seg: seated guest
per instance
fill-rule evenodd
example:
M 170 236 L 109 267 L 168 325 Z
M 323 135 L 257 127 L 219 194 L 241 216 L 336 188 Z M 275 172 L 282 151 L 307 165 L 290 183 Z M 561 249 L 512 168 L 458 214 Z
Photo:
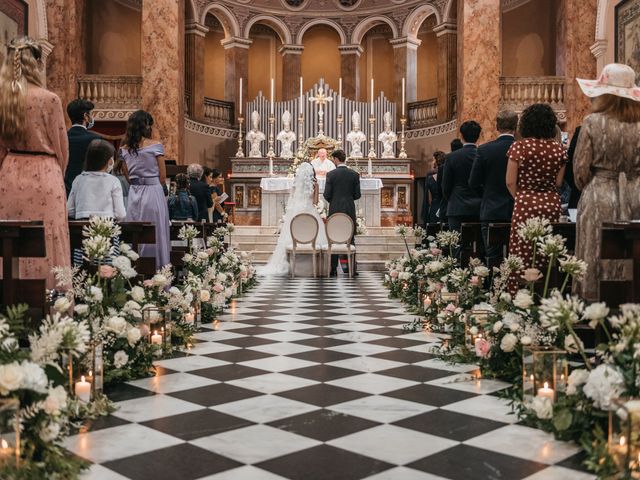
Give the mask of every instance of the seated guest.
M 506 185 L 506 175 L 508 160 L 507 154 L 514 141 L 514 137 L 518 121 L 518 115 L 513 111 L 508 110 L 498 113 L 496 124 L 499 135 L 497 139 L 478 147 L 478 155 L 473 165 L 469 181 L 469 185 L 474 192 L 482 197 L 480 209 L 480 218 L 482 233 L 487 259 L 499 257 L 501 253 L 501 246 L 489 247 L 487 243 L 489 223 L 511 222 L 513 207 L 513 199 Z
M 111 143 L 101 139 L 92 141 L 89 145 L 83 172 L 74 179 L 67 203 L 68 216 L 76 220 L 87 219 L 93 216 L 109 217 L 120 221 L 125 219 L 126 215 L 121 184 L 117 178 L 109 174 L 108 170 L 113 167 L 115 150 Z
M 88 146 L 94 140 L 103 138 L 89 130 L 93 127 L 94 123 L 92 112 L 94 108 L 94 104 L 88 100 L 82 99 L 77 99 L 70 102 L 67 107 L 67 113 L 72 123 L 72 125 L 67 134 L 69 146 L 69 161 L 65 173 L 64 179 L 66 192 L 68 197 L 71 190 L 74 179 L 82 172 Z
M 438 215 L 441 207 L 442 198 L 442 194 L 440 182 L 438 180 L 440 168 L 444 163 L 445 153 L 441 151 L 436 151 L 433 155 L 433 164 L 425 179 L 425 201 L 423 211 L 424 213 L 423 218 L 425 225 L 432 223 L 439 223 L 439 219 Z
M 118 156 L 111 172 L 116 178 L 120 181 L 123 192 L 124 201 L 125 209 L 127 206 L 129 190 L 129 183 L 125 173 L 124 162 L 122 158 Z
M 170 220 L 189 221 L 198 220 L 198 206 L 195 197 L 190 194 L 189 185 L 189 180 L 186 174 L 181 173 L 176 175 L 175 181 L 176 186 L 174 194 L 169 195 L 168 202 Z
M 220 201 L 221 197 L 223 194 L 224 177 L 217 169 L 213 169 L 211 173 L 211 194 L 213 203 L 212 222 L 220 224 L 225 222 L 227 215 L 226 211 L 224 209 L 224 202 Z
M 476 143 L 480 135 L 481 129 L 480 125 L 472 120 L 463 123 L 460 127 L 460 132 L 465 142 L 462 148 L 447 155 L 443 170 L 442 187 L 443 196 L 447 201 L 447 216 L 450 229 L 460 231 L 462 223 L 479 221 L 479 216 L 481 199 L 469 186 L 469 178 L 473 164 L 477 155 L 477 148 Z
M 208 221 L 208 208 L 212 207 L 213 203 L 208 184 L 202 180 L 203 174 L 203 167 L 198 164 L 190 164 L 187 169 L 187 174 L 189 178 L 189 189 L 192 196 L 196 199 L 198 210 L 198 214 L 197 221 Z

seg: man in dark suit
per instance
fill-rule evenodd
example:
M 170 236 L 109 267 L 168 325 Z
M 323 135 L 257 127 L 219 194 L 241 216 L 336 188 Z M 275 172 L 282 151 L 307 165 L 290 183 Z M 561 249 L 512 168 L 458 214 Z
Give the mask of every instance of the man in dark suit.
M 480 125 L 474 121 L 466 121 L 459 127 L 464 142 L 462 148 L 447 155 L 443 169 L 442 184 L 443 197 L 447 202 L 447 216 L 450 229 L 460 231 L 462 222 L 479 222 L 480 199 L 469 187 L 469 178 L 477 153 L 476 143 L 480 135 L 481 129 Z
M 507 154 L 514 140 L 514 136 L 518 121 L 518 115 L 511 109 L 499 112 L 496 120 L 496 124 L 499 134 L 498 138 L 479 147 L 477 157 L 473 165 L 469 180 L 469 187 L 478 195 L 482 197 L 480 209 L 480 221 L 487 260 L 501 255 L 501 246 L 489 247 L 487 243 L 489 223 L 511 223 L 514 201 L 506 186 L 506 173 L 508 161 Z
M 447 213 L 447 200 L 444 196 L 441 200 L 440 207 L 438 215 L 439 223 L 443 224 L 448 225 Z M 444 160 L 438 167 L 437 172 L 437 187 L 438 191 L 442 192 L 442 181 L 447 155 Z M 462 140 L 456 138 L 451 141 L 450 146 L 450 151 L 455 152 L 463 147 Z
M 344 213 L 352 218 L 354 226 L 354 235 L 357 221 L 356 212 L 355 201 L 361 197 L 360 182 L 360 177 L 358 173 L 345 165 L 346 156 L 343 150 L 335 150 L 331 155 L 334 162 L 337 168 L 327 173 L 325 187 L 323 195 L 327 202 L 329 202 L 329 216 L 335 213 Z M 332 255 L 330 276 L 337 276 L 338 255 Z M 353 272 L 356 273 L 356 263 L 354 259 Z
M 69 194 L 74 180 L 84 169 L 84 165 L 86 152 L 91 141 L 103 138 L 89 130 L 93 127 L 94 123 L 92 112 L 94 108 L 94 104 L 88 100 L 82 99 L 77 99 L 70 102 L 67 106 L 67 113 L 72 123 L 71 127 L 68 131 L 69 153 L 69 160 L 64 179 L 67 197 Z

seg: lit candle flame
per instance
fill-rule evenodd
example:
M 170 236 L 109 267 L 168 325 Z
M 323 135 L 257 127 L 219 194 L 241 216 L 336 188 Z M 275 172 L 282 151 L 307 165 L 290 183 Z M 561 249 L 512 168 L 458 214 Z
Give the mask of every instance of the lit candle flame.
M 85 376 L 81 376 L 81 382 L 85 382 Z
M 547 389 L 549 388 L 548 383 L 549 382 L 544 382 L 544 388 Z
M 626 438 L 625 436 L 621 436 L 619 442 L 620 446 L 624 446 L 626 443 Z
M 9 446 L 8 442 L 4 439 L 2 439 L 1 444 L 2 448 L 5 449 L 9 447 Z

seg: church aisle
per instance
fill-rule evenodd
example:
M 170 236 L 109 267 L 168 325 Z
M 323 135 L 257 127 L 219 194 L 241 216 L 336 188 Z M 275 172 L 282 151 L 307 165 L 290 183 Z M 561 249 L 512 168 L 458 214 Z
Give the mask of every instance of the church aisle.
M 95 463 L 85 478 L 93 480 L 175 480 L 368 479 L 374 480 L 494 479 L 592 479 L 580 470 L 578 447 L 559 442 L 541 431 L 515 424 L 516 418 L 495 394 L 507 385 L 493 380 L 474 380 L 474 366 L 448 366 L 427 353 L 431 337 L 423 333 L 404 334 L 402 325 L 412 319 L 398 302 L 388 299 L 379 274 L 363 273 L 356 279 L 264 279 L 248 297 L 235 302 L 218 323 L 203 328 L 190 354 L 159 362 L 158 376 L 122 385 L 110 395 L 120 408 L 111 416 L 94 423 L 87 433 L 68 438 L 67 449 Z

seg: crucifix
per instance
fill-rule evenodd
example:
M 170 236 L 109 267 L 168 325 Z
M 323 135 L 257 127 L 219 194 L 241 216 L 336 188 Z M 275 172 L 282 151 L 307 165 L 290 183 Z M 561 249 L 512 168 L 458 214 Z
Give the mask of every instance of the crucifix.
M 323 121 L 324 113 L 324 105 L 331 101 L 333 101 L 333 97 L 327 97 L 324 93 L 324 89 L 322 85 L 318 89 L 317 94 L 313 97 L 309 98 L 309 101 L 316 103 L 318 106 L 318 115 L 319 119 L 318 128 L 318 136 L 324 136 L 324 131 L 323 129 L 324 125 Z

